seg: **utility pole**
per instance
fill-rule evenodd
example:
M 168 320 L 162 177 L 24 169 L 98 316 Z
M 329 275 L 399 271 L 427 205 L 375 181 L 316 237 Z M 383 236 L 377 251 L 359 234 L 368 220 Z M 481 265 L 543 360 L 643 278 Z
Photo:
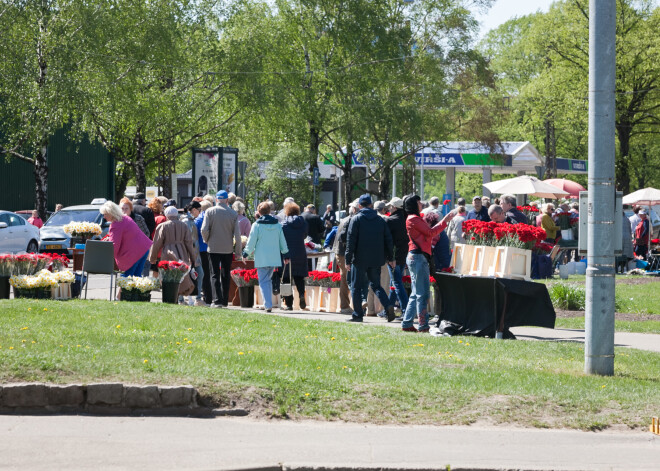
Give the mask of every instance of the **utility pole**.
M 622 235 L 614 233 L 615 199 L 615 76 L 616 0 L 590 0 L 589 29 L 589 126 L 588 149 L 589 166 L 588 175 L 588 242 L 587 246 L 588 264 L 586 276 L 585 357 L 585 374 L 614 375 L 614 319 L 615 305 L 614 238 Z

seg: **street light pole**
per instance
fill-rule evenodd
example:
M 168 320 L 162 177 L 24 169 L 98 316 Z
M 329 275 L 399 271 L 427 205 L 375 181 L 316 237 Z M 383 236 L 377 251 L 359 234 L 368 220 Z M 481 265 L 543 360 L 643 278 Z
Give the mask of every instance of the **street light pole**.
M 614 375 L 614 317 L 615 307 L 614 238 L 622 236 L 615 233 L 615 78 L 616 0 L 590 0 L 589 29 L 589 126 L 588 149 L 589 166 L 588 175 L 588 242 L 587 246 L 588 264 L 586 276 L 585 351 L 585 374 Z

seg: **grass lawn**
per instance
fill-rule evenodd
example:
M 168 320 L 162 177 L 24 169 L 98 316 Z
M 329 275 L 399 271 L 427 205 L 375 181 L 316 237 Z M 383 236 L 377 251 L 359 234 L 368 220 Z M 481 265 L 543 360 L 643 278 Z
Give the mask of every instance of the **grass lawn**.
M 652 278 L 630 275 L 616 275 L 616 312 L 615 329 L 618 331 L 660 334 L 660 278 Z M 547 280 L 539 280 L 547 285 L 549 290 L 555 285 L 561 283 L 578 286 L 584 288 L 586 281 L 586 275 L 571 275 L 568 280 L 561 280 L 556 278 Z M 562 313 L 558 312 L 556 327 L 582 329 L 584 328 L 584 316 L 566 318 L 562 317 Z
M 394 328 L 294 319 L 263 314 L 147 303 L 114 303 L 106 301 L 72 301 L 0 300 L 3 321 L 0 330 L 0 381 L 42 381 L 59 383 L 109 381 L 143 384 L 192 384 L 217 405 L 233 403 L 248 407 L 255 415 L 339 419 L 380 423 L 415 423 L 438 424 L 502 423 L 528 426 L 597 429 L 622 424 L 632 427 L 648 427 L 651 415 L 657 415 L 660 402 L 660 354 L 617 347 L 614 377 L 600 377 L 583 375 L 583 349 L 579 344 L 492 340 L 466 337 L 440 338 L 404 333 Z

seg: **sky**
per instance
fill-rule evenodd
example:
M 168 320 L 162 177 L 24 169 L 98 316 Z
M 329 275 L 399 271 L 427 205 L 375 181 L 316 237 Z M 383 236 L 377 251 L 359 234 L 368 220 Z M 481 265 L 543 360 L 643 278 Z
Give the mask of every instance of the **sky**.
M 496 0 L 486 14 L 477 14 L 476 18 L 480 21 L 481 25 L 480 37 L 483 37 L 490 30 L 500 25 L 515 16 L 522 16 L 539 11 L 547 12 L 553 0 Z

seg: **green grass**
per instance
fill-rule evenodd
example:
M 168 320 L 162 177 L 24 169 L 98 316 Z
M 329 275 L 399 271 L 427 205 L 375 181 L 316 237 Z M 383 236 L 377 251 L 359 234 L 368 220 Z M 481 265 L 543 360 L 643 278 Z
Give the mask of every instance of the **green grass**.
M 10 300 L 0 302 L 3 321 L 0 330 L 0 381 L 43 381 L 59 383 L 109 381 L 144 384 L 193 384 L 218 406 L 235 402 L 260 413 L 282 417 L 339 418 L 344 420 L 389 423 L 467 424 L 476 422 L 517 424 L 530 426 L 599 429 L 615 424 L 648 426 L 649 417 L 657 415 L 660 402 L 660 354 L 628 349 L 616 349 L 615 377 L 586 376 L 583 372 L 584 349 L 576 343 L 505 341 L 462 337 L 444 338 L 408 334 L 392 328 L 304 320 L 242 312 L 144 303 L 114 303 L 103 301 L 57 301 Z
M 660 319 L 657 321 L 652 320 L 646 321 L 615 321 L 615 331 L 620 332 L 646 333 L 649 334 L 660 334 Z M 574 317 L 572 318 L 556 318 L 555 328 L 580 329 L 585 329 L 585 317 Z

